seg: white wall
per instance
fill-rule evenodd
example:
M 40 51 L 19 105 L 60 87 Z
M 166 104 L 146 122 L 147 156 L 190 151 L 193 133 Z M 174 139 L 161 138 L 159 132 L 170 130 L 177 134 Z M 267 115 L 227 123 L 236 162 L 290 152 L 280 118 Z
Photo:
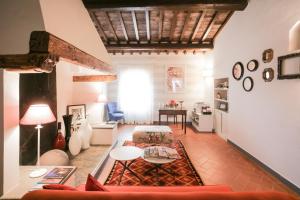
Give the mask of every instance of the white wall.
M 19 177 L 19 84 L 15 84 L 19 82 L 19 74 L 15 73 L 6 72 L 1 70 L 0 76 L 2 76 L 1 81 L 1 85 L 0 90 L 3 95 L 0 101 L 2 109 L 1 110 L 1 131 L 0 129 L 1 136 L 1 140 L 3 140 L 4 146 L 4 153 L 3 157 L 5 162 L 3 164 L 3 180 L 4 178 L 3 190 L 4 193 L 8 191 L 17 184 Z
M 109 64 L 112 62 L 109 55 L 101 40 L 99 35 L 88 13 L 81 0 L 39 0 L 41 7 L 46 31 L 47 31 L 64 40 L 72 44 L 82 50 Z
M 67 105 L 80 104 L 86 104 L 87 114 L 87 118 L 90 123 L 100 123 L 104 121 L 104 103 L 98 103 L 97 101 L 98 95 L 104 93 L 106 96 L 106 83 L 96 82 L 87 82 L 89 83 L 82 82 L 73 82 L 73 75 L 95 74 L 99 74 L 99 72 L 92 70 L 84 69 L 68 62 L 61 61 L 56 65 L 57 103 L 57 113 L 58 121 L 62 122 L 62 129 L 64 126 L 62 116 L 66 114 Z
M 62 116 L 66 114 L 66 110 L 67 106 L 73 104 L 73 90 L 72 73 L 73 75 L 72 69 L 78 66 L 75 65 L 67 62 L 61 61 L 57 63 L 56 68 L 56 79 L 57 99 L 57 121 L 62 123 L 62 130 L 64 130 L 64 124 Z
M 203 53 L 195 55 L 172 54 L 166 55 L 136 55 L 138 54 L 130 55 L 118 55 L 112 56 L 113 63 L 117 71 L 123 67 L 133 66 L 138 67 L 148 67 L 152 68 L 154 85 L 154 100 L 153 111 L 154 121 L 158 121 L 158 109 L 160 104 L 164 104 L 172 99 L 184 101 L 183 106 L 190 111 L 192 110 L 195 103 L 201 101 L 209 102 L 212 107 L 213 103 L 213 79 L 211 76 L 213 73 L 213 66 L 212 53 L 201 54 Z M 185 92 L 172 94 L 166 91 L 166 75 L 165 70 L 168 65 L 185 66 L 186 79 L 185 88 Z M 108 99 L 111 101 L 117 101 L 118 97 L 118 80 L 108 84 Z
M 105 94 L 106 96 L 106 83 L 100 82 L 75 82 L 73 85 L 73 104 L 86 104 L 86 108 L 87 118 L 89 122 L 89 123 L 93 124 L 94 123 L 100 123 L 104 121 L 105 121 L 104 110 L 104 103 L 101 103 L 97 102 L 99 94 Z
M 267 67 L 272 67 L 275 71 L 277 77 L 277 57 L 288 53 L 288 42 L 289 30 L 300 18 L 300 0 L 294 0 L 284 1 L 278 0 L 251 0 L 245 11 L 234 14 L 215 42 L 215 73 L 216 77 L 230 77 L 229 101 L 230 101 L 228 118 L 229 122 L 228 127 L 228 138 L 235 143 L 294 184 L 300 187 L 300 172 L 299 168 L 300 162 L 300 80 L 276 80 L 276 77 L 272 82 L 268 83 L 264 82 L 262 78 L 263 69 Z M 232 67 L 235 62 L 240 61 L 246 66 L 247 62 L 252 59 L 258 59 L 260 66 L 256 72 L 249 72 L 246 68 L 244 77 L 250 75 L 254 80 L 254 89 L 248 93 L 243 90 L 242 85 L 242 81 L 235 81 L 232 77 L 231 73 Z M 274 58 L 271 62 L 266 64 L 262 62 L 262 52 L 271 47 L 274 51 Z
M 45 30 L 41 12 L 39 2 L 38 0 L 27 0 L 23 2 L 18 0 L 1 0 L 0 3 L 0 44 L 0 54 L 23 54 L 29 52 L 29 41 L 30 35 L 33 30 Z

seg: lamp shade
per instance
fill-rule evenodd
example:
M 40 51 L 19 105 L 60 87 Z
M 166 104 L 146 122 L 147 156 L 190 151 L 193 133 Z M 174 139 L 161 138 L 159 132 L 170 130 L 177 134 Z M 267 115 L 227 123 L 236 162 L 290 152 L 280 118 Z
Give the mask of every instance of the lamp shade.
M 105 94 L 100 94 L 97 99 L 97 102 L 102 103 L 103 103 L 107 102 L 107 98 Z
M 46 124 L 52 122 L 54 122 L 56 119 L 52 112 L 50 108 L 47 104 L 36 104 L 30 106 L 20 121 L 20 124 L 27 125 L 37 125 Z

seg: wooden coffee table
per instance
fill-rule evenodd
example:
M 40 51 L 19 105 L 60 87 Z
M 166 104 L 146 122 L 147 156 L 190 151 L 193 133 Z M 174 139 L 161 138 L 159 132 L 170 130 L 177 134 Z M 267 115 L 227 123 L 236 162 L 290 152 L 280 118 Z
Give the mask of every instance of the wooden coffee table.
M 123 146 L 113 149 L 110 153 L 110 157 L 120 163 L 123 167 L 123 168 L 120 175 L 119 182 L 118 184 L 120 185 L 121 181 L 125 171 L 128 170 L 128 171 L 142 182 L 142 179 L 134 172 L 130 169 L 130 165 L 133 164 L 136 159 L 142 156 L 143 152 L 143 150 L 137 147 L 129 146 Z

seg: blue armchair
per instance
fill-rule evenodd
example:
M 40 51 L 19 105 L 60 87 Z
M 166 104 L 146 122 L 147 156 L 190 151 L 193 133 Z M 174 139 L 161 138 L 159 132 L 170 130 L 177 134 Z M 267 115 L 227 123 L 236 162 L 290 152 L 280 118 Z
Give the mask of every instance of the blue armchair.
M 114 121 L 123 120 L 124 124 L 125 123 L 124 112 L 119 110 L 118 110 L 117 106 L 117 102 L 110 102 L 105 106 L 107 106 L 107 110 L 109 119 L 109 121 Z

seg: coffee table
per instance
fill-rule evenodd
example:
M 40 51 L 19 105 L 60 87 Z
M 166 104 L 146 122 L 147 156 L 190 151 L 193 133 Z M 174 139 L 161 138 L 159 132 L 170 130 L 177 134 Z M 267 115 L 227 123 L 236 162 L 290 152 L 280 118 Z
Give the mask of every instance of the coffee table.
M 129 146 L 123 146 L 113 149 L 110 153 L 110 157 L 120 163 L 123 167 L 123 168 L 120 175 L 119 182 L 118 184 L 120 185 L 121 181 L 125 171 L 128 170 L 128 171 L 142 182 L 142 179 L 134 172 L 130 169 L 130 167 L 134 162 L 137 158 L 141 157 L 143 153 L 143 150 L 137 147 Z
M 145 158 L 144 156 L 144 152 L 143 155 L 141 157 L 146 161 L 154 165 L 153 167 L 148 170 L 143 174 L 148 175 L 153 171 L 155 171 L 155 175 L 157 179 L 158 183 L 159 181 L 159 170 L 161 170 L 173 176 L 179 175 L 171 169 L 167 169 L 162 166 L 165 164 L 170 163 L 175 161 L 177 159 L 173 158 L 172 159 L 168 158 L 151 158 L 153 157 Z M 161 146 L 150 146 L 152 147 L 147 147 L 143 150 L 146 150 L 148 148 L 159 147 Z M 163 148 L 170 149 L 172 148 L 166 147 Z

